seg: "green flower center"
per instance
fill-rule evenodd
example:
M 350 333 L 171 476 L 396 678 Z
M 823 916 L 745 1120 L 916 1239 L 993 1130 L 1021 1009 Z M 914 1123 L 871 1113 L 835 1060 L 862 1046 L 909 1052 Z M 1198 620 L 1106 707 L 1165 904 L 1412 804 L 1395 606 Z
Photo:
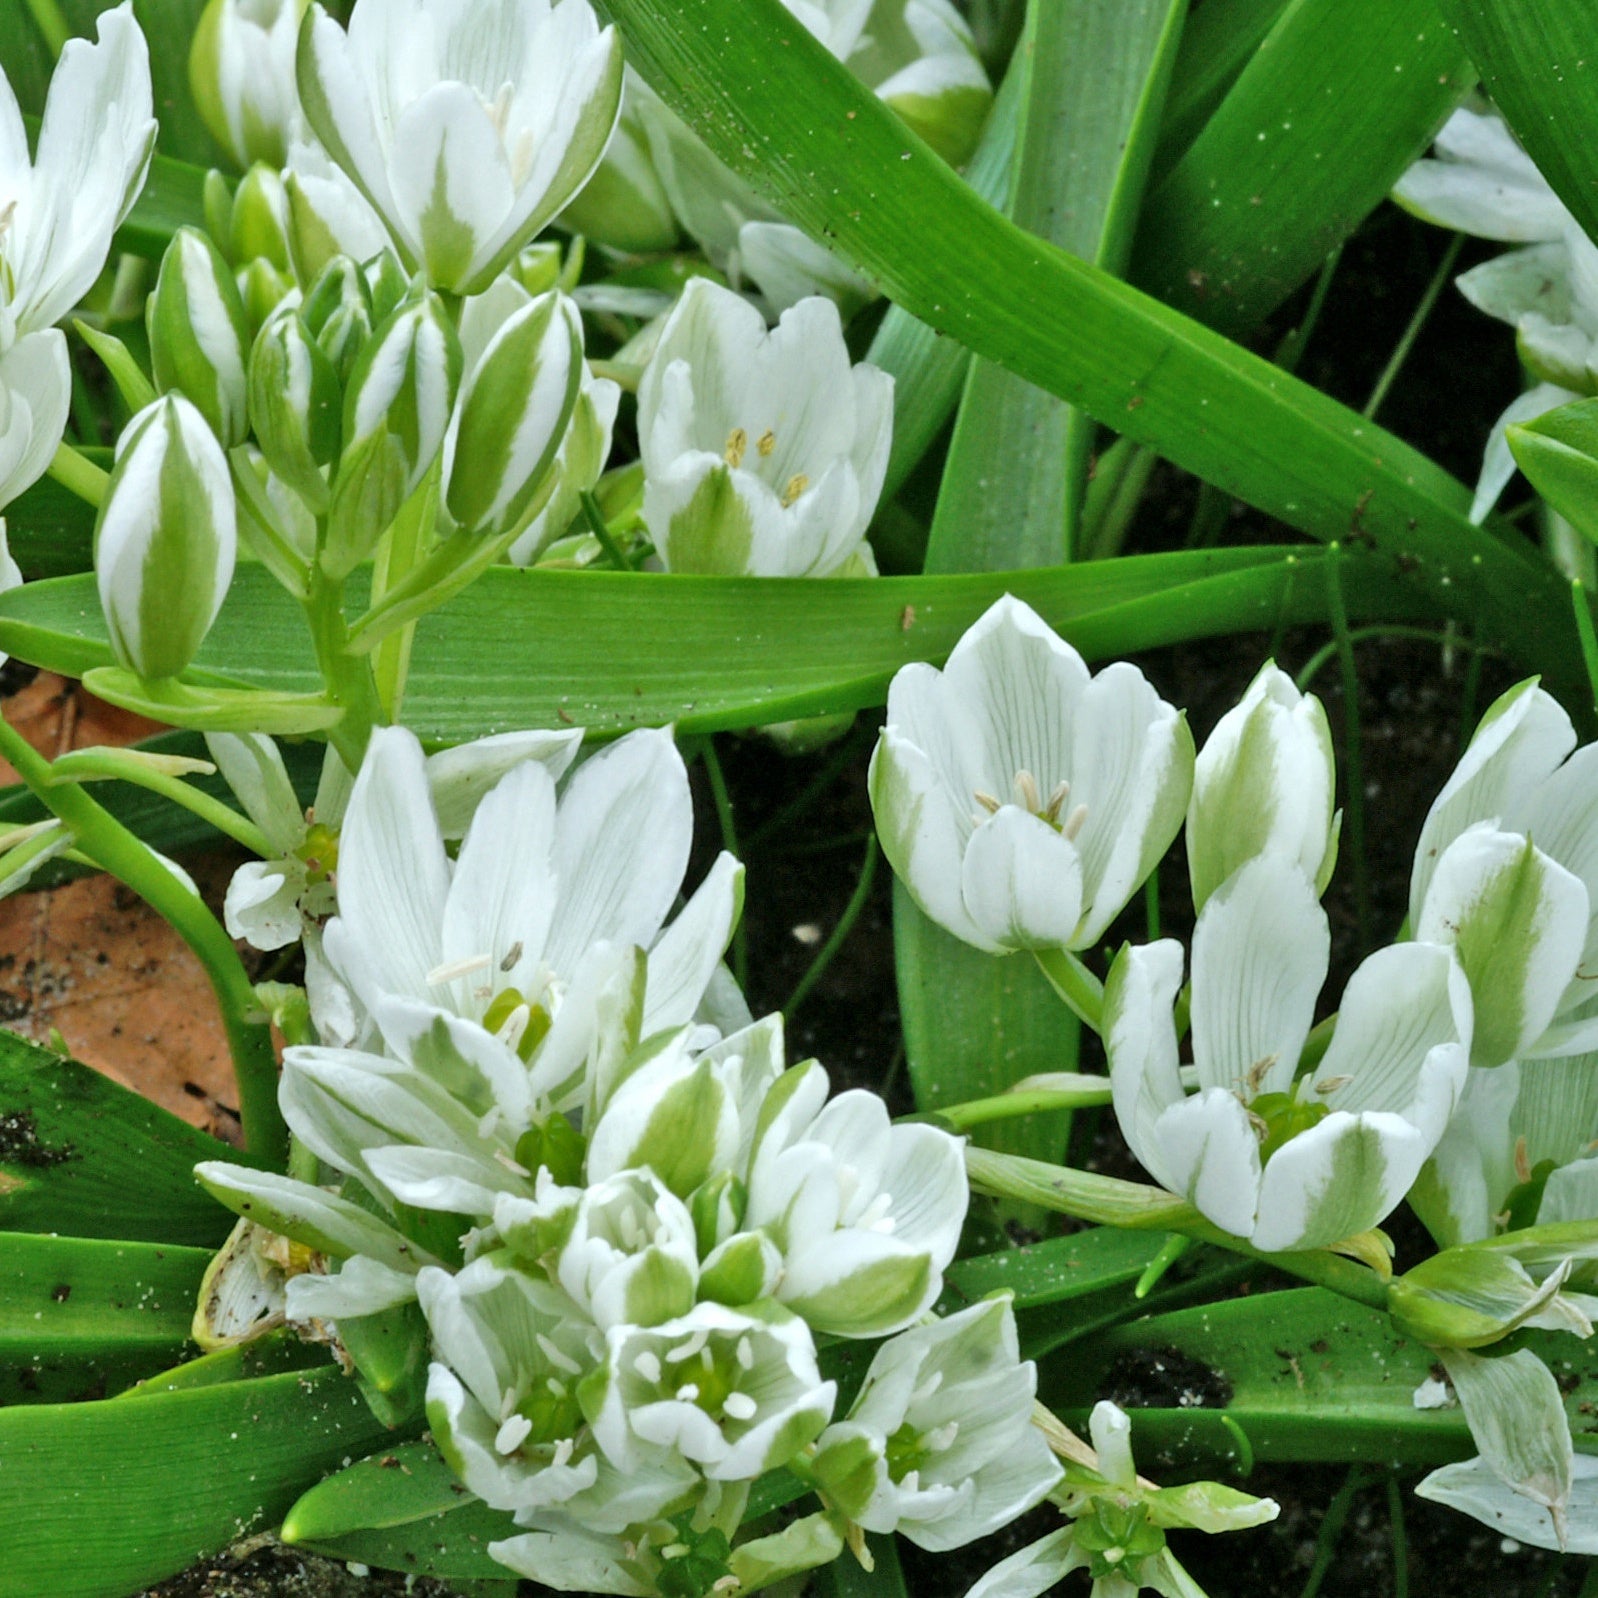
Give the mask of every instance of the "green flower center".
M 1294 1093 L 1272 1092 L 1257 1096 L 1248 1106 L 1250 1119 L 1261 1142 L 1260 1155 L 1262 1165 L 1292 1139 L 1315 1125 L 1329 1113 L 1329 1106 L 1322 1102 L 1300 1100 Z
M 307 885 L 316 886 L 328 882 L 337 869 L 339 849 L 339 832 L 335 829 L 320 822 L 309 827 L 303 841 L 294 854 L 306 865 Z
M 506 987 L 494 995 L 483 1017 L 483 1027 L 497 1036 L 509 1028 L 506 1038 L 521 1059 L 527 1063 L 550 1030 L 553 1018 L 543 1003 L 529 1003 L 521 991 L 514 987 Z

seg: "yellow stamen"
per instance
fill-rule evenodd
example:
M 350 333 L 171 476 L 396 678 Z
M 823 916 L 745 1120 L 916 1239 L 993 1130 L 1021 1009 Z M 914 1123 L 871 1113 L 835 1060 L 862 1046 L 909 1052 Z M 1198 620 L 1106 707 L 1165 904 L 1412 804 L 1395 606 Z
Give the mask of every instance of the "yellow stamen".
M 757 451 L 762 458 L 766 458 L 771 455 L 775 447 L 776 442 L 774 432 L 768 428 L 761 436 L 757 442 Z
M 791 506 L 806 490 L 809 485 L 809 478 L 804 473 L 796 473 L 788 481 L 784 488 L 781 498 L 781 503 L 784 508 Z
M 742 428 L 735 428 L 729 433 L 724 452 L 724 458 L 727 464 L 735 469 L 741 466 L 747 447 L 747 432 Z

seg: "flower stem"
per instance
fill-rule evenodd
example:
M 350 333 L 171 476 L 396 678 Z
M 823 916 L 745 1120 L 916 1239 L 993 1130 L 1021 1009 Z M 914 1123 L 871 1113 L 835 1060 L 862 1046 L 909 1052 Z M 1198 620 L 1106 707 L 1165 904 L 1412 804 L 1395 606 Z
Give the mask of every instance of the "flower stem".
M 818 982 L 850 934 L 870 895 L 879 854 L 877 839 L 874 832 L 868 836 L 865 854 L 855 889 L 836 925 L 782 1007 L 783 1016 L 789 1020 Z
M 55 783 L 50 764 L 0 716 L 0 750 L 36 797 L 71 830 L 80 848 L 99 866 L 130 888 L 172 925 L 201 962 L 217 998 L 235 1070 L 246 1149 L 279 1169 L 287 1153 L 287 1131 L 278 1105 L 276 1060 L 269 1028 L 232 941 L 200 898 L 141 840 L 108 813 L 76 783 Z
M 1057 994 L 1095 1034 L 1102 1032 L 1103 985 L 1073 952 L 1057 949 L 1036 949 L 1032 951 L 1037 964 Z
M 58 448 L 47 470 L 51 477 L 83 501 L 97 509 L 103 504 L 110 475 L 89 460 L 72 446 L 63 442 Z
M 1175 1232 L 1256 1259 L 1375 1309 L 1386 1310 L 1389 1290 L 1373 1271 L 1351 1259 L 1323 1249 L 1278 1253 L 1265 1253 L 1210 1223 L 1188 1202 L 1158 1188 L 967 1145 L 965 1152 L 967 1172 L 973 1189 L 991 1196 L 1020 1200 L 1097 1224 L 1133 1229 Z
M 960 1133 L 976 1126 L 1038 1113 L 1101 1106 L 1111 1101 L 1110 1083 L 1106 1077 L 1059 1073 L 1059 1085 L 1051 1088 L 1014 1089 L 1002 1094 L 940 1108 L 935 1112 L 938 1119 Z
M 343 606 L 343 583 L 330 578 L 319 567 L 313 567 L 309 593 L 305 605 L 319 666 L 330 698 L 343 709 L 344 715 L 326 734 L 351 773 L 359 770 L 372 730 L 386 720 L 368 659 L 352 653 L 348 647 L 350 634 Z

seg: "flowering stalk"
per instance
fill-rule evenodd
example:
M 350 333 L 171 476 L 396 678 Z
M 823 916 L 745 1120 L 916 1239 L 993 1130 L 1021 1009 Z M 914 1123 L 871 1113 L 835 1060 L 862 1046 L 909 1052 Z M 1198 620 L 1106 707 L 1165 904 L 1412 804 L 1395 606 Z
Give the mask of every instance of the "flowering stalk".
M 348 649 L 349 633 L 342 602 L 344 580 L 330 578 L 317 567 L 311 571 L 310 593 L 305 603 L 318 663 L 330 698 L 343 709 L 343 717 L 328 730 L 328 737 L 349 770 L 359 770 L 373 728 L 387 722 L 368 660 L 355 655 Z
M 81 851 L 136 893 L 172 925 L 203 965 L 220 1007 L 238 1085 L 240 1116 L 248 1152 L 271 1164 L 280 1166 L 287 1153 L 287 1131 L 278 1106 L 276 1062 L 268 1026 L 260 1011 L 252 985 L 229 936 L 193 890 L 163 860 L 74 783 L 55 783 L 50 764 L 0 716 L 0 751 L 39 800 L 71 830 Z
M 47 469 L 48 475 L 84 502 L 97 509 L 103 504 L 110 474 L 89 460 L 72 446 L 63 442 L 57 449 Z
M 1385 1311 L 1389 1288 L 1375 1271 L 1326 1249 L 1268 1253 L 1210 1223 L 1187 1201 L 1153 1187 L 967 1145 L 965 1152 L 966 1171 L 974 1192 L 1031 1203 L 1096 1224 L 1132 1229 L 1174 1232 L 1257 1259 L 1368 1306 Z

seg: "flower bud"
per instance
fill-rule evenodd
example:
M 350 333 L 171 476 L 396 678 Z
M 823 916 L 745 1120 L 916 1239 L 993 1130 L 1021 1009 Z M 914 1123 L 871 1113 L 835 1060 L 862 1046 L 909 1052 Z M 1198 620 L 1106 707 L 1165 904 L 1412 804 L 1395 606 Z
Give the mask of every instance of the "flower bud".
M 162 392 L 178 390 L 199 410 L 225 448 L 242 442 L 248 429 L 245 370 L 245 355 L 249 334 L 243 305 L 230 270 L 213 243 L 195 228 L 181 228 L 165 253 L 147 317 L 155 383 Z
M 221 606 L 233 572 L 236 547 L 235 501 L 227 463 L 217 439 L 196 407 L 181 395 L 170 393 L 144 409 L 125 429 L 95 531 L 95 567 L 112 648 L 120 663 L 147 680 L 177 675 L 192 659 Z
M 1280 852 L 1296 862 L 1317 888 L 1323 892 L 1335 861 L 1338 818 L 1333 812 L 1334 762 L 1330 733 L 1323 707 L 1313 695 L 1302 695 L 1289 677 L 1269 662 L 1254 679 L 1236 707 L 1221 718 L 1196 760 L 1187 819 L 1187 849 L 1195 908 L 1202 909 L 1207 898 L 1244 863 L 1268 851 Z
M 189 57 L 189 80 L 197 109 L 210 132 L 242 168 L 260 161 L 279 168 L 285 159 L 289 129 L 299 110 L 294 71 L 299 24 L 307 0 L 210 0 L 198 21 Z
M 261 452 L 273 470 L 317 511 L 325 510 L 329 493 L 321 468 L 338 460 L 341 416 L 339 383 L 333 363 L 311 336 L 302 319 L 292 308 L 283 307 L 264 324 L 251 352 L 249 368 L 249 415 Z
M 446 499 L 450 514 L 461 526 L 493 537 L 517 528 L 546 499 L 554 484 L 552 467 L 573 415 L 583 369 L 581 320 L 574 304 L 556 291 L 530 301 L 510 316 L 492 337 L 465 380 Z
M 460 343 L 436 295 L 427 292 L 403 303 L 375 332 L 355 363 L 346 389 L 343 422 L 344 451 L 333 487 L 328 539 L 322 554 L 323 567 L 333 576 L 346 575 L 373 547 L 439 455 L 452 414 L 461 365 Z
M 251 167 L 234 192 L 226 234 L 228 253 L 234 264 L 241 267 L 257 259 L 267 260 L 281 275 L 291 274 L 292 269 L 288 241 L 288 202 L 280 174 L 268 165 L 258 164 Z
M 341 384 L 348 382 L 357 359 L 370 336 L 374 324 L 370 296 L 358 266 L 349 257 L 340 255 L 329 258 L 307 291 L 300 311 L 306 326 L 331 361 Z

